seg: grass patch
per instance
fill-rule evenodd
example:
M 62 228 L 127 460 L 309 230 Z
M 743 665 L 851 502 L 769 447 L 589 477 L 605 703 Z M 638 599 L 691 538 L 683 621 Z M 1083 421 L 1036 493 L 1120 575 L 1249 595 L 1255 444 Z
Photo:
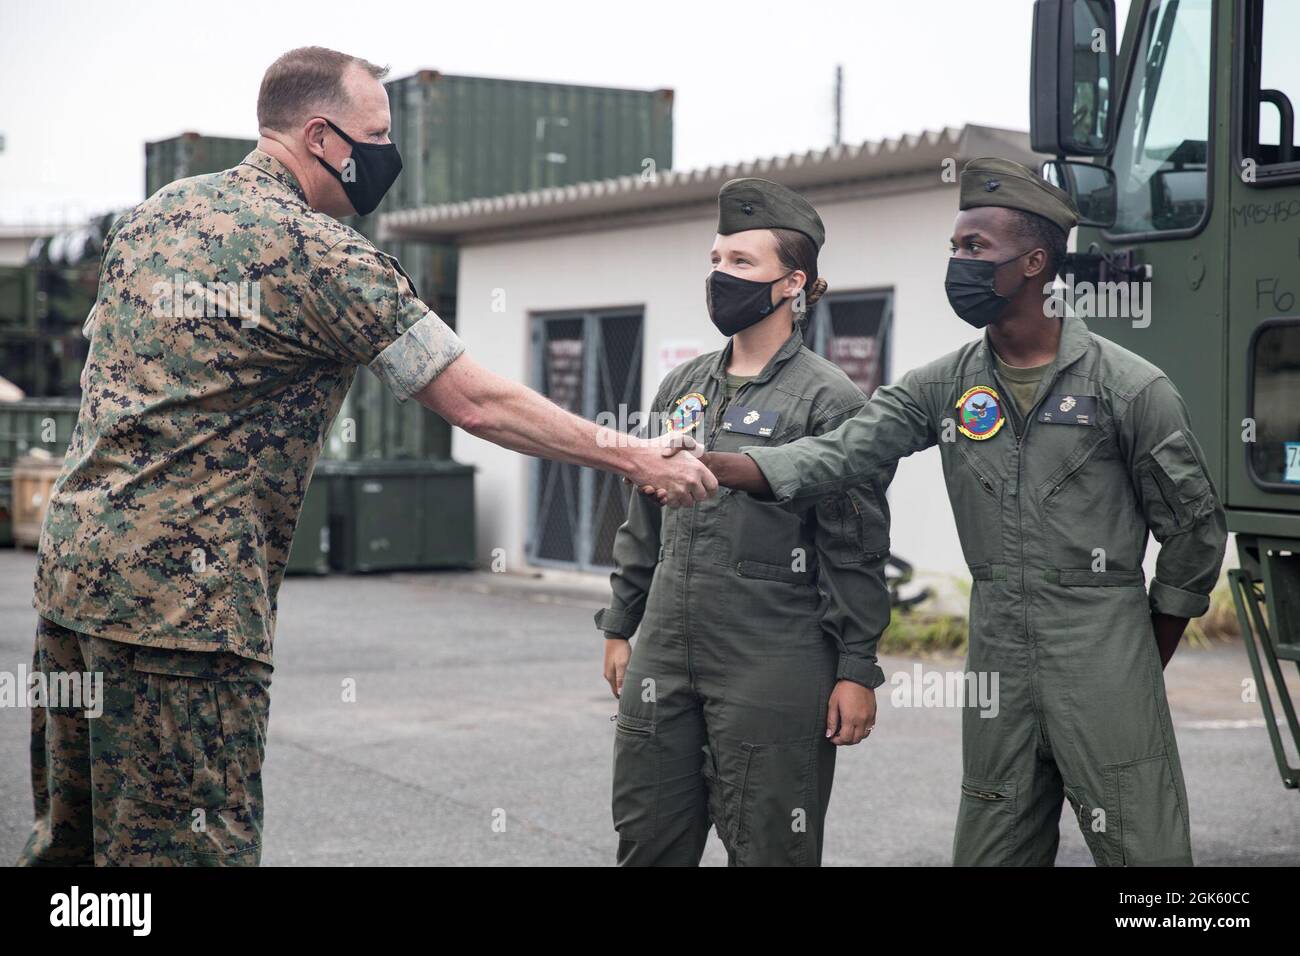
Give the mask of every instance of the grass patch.
M 969 630 L 967 618 L 963 615 L 934 613 L 921 610 L 902 611 L 893 608 L 890 623 L 880 642 L 879 652 L 883 654 L 964 654 L 967 649 Z M 1191 620 L 1183 638 L 1188 647 L 1201 649 L 1241 639 L 1234 602 L 1226 579 L 1212 592 L 1210 608 L 1203 617 Z
M 929 613 L 915 610 L 901 613 L 896 607 L 891 614 L 891 621 L 880 642 L 879 652 L 886 654 L 937 654 L 964 653 L 967 647 L 968 635 L 968 623 L 966 617 L 961 615 Z

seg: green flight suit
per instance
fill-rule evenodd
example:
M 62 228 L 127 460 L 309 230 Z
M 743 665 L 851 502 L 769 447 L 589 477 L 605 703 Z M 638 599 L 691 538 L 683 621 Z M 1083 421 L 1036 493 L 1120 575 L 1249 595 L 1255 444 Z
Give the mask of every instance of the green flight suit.
M 1191 618 L 1205 613 L 1226 544 L 1226 520 L 1178 392 L 1158 368 L 1087 329 L 1081 319 L 1065 318 L 1060 347 L 1018 436 L 1013 426 L 992 428 L 992 407 L 957 409 L 968 391 L 982 385 L 1005 397 L 986 336 L 883 387 L 856 417 L 831 434 L 776 448 L 747 447 L 779 499 L 796 511 L 902 457 L 937 444 L 963 552 L 973 579 L 968 670 L 998 674 L 1000 699 L 995 717 L 968 706 L 963 711 L 963 783 L 954 844 L 955 864 L 1045 865 L 1054 862 L 1063 797 L 1070 802 L 1095 861 L 1108 865 L 1191 864 L 1186 794 L 1150 612 Z M 1163 544 L 1148 592 L 1142 566 L 1149 530 Z M 974 399 L 986 407 L 987 392 Z
M 883 567 L 889 551 L 886 487 L 893 470 L 864 477 L 800 515 L 728 489 L 689 508 L 664 508 L 635 493 L 615 541 L 611 605 L 595 616 L 600 630 L 629 638 L 640 626 L 620 699 L 615 735 L 612 807 L 622 865 L 697 865 L 712 821 L 733 865 L 817 865 L 821 858 L 823 821 L 831 789 L 836 747 L 825 736 L 827 703 L 837 680 L 848 679 L 873 688 L 884 682 L 874 651 L 891 613 Z M 670 413 L 677 399 L 694 394 L 706 402 L 692 435 L 713 450 L 736 451 L 743 444 L 774 445 L 831 430 L 858 412 L 866 398 L 840 369 L 807 349 L 796 331 L 758 375 L 738 388 L 732 403 L 734 431 L 723 427 L 727 362 L 730 348 L 689 361 L 668 374 L 651 408 Z M 768 437 L 739 433 L 772 427 Z

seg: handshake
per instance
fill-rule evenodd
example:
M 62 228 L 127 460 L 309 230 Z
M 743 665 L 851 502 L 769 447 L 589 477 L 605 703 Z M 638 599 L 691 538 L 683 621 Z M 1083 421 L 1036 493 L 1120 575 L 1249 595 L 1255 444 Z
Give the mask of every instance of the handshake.
M 638 470 L 624 479 L 638 486 L 641 493 L 657 500 L 659 504 L 677 507 L 684 507 L 711 497 L 719 487 L 719 480 L 710 467 L 710 459 L 716 458 L 688 435 L 670 433 L 659 438 L 646 441 L 637 458 Z M 745 457 L 733 455 L 727 458 Z

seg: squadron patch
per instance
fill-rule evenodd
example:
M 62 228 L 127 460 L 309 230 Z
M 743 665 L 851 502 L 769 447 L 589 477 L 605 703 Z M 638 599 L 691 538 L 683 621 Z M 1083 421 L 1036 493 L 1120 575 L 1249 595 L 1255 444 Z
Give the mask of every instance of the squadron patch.
M 998 432 L 1005 420 L 997 391 L 987 386 L 975 386 L 965 392 L 955 406 L 959 413 L 957 426 L 959 431 L 970 439 L 981 441 L 990 438 Z
M 704 396 L 698 392 L 692 392 L 677 399 L 673 410 L 670 414 L 667 425 L 668 432 L 683 433 L 689 432 L 696 428 L 703 419 L 704 409 L 708 403 Z

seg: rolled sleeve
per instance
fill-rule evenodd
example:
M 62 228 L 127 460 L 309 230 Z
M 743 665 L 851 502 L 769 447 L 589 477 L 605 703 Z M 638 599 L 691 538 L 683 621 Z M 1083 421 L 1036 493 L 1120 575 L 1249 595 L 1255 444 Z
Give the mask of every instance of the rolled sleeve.
M 455 332 L 434 313 L 431 310 L 383 350 L 369 366 L 400 402 L 404 402 L 427 385 L 465 351 L 464 345 Z
M 874 689 L 885 683 L 885 676 L 875 659 L 867 659 L 841 654 L 839 658 L 837 670 L 837 680 L 849 680 L 859 684 L 869 689 Z
M 636 632 L 641 617 L 624 610 L 608 607 L 596 612 L 595 621 L 598 630 L 621 637 L 629 638 Z
M 1205 614 L 1211 604 L 1208 595 L 1171 586 L 1156 579 L 1151 582 L 1148 594 L 1151 608 L 1155 612 L 1179 618 L 1195 618 Z

